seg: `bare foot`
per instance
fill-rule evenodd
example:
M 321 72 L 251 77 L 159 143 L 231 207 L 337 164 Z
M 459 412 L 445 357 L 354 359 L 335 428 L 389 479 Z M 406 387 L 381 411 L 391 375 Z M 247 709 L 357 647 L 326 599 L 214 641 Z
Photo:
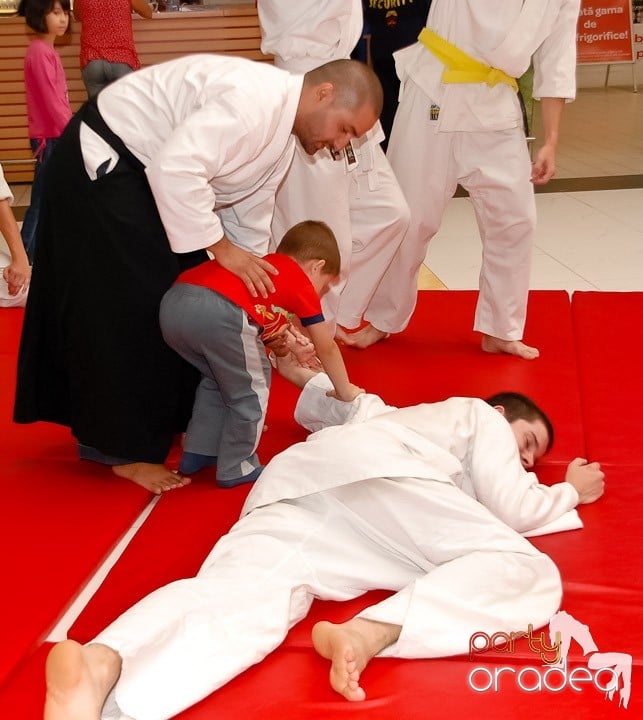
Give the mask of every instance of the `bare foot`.
M 83 646 L 74 641 L 66 640 L 55 645 L 48 656 L 46 664 L 46 674 L 47 690 L 44 712 L 44 720 L 99 720 L 105 699 L 119 676 L 121 667 L 121 658 L 113 649 L 98 644 Z
M 112 470 L 116 475 L 130 480 L 151 492 L 157 494 L 190 484 L 191 479 L 177 472 L 170 471 L 163 464 L 141 463 L 130 463 L 128 464 L 112 466 Z
M 539 351 L 537 348 L 528 346 L 519 340 L 512 341 L 504 340 L 483 334 L 481 344 L 483 351 L 491 353 L 505 353 L 517 356 L 529 360 L 535 359 L 539 357 Z
M 315 649 L 322 657 L 331 660 L 330 683 L 333 689 L 350 701 L 363 701 L 367 695 L 359 682 L 361 673 L 372 658 L 381 650 L 396 641 L 401 630 L 400 626 L 386 624 L 358 618 L 354 618 L 345 623 L 335 624 L 325 621 L 319 622 L 313 627 L 312 638 Z
M 351 338 L 354 333 L 350 332 L 346 330 L 341 326 L 337 325 L 335 331 L 335 340 L 342 343 L 346 344 L 350 344 Z
M 386 339 L 390 337 L 390 333 L 379 330 L 369 323 L 361 329 L 355 332 L 348 332 L 338 326 L 336 330 L 335 338 L 347 345 L 359 349 L 365 349 L 379 341 Z

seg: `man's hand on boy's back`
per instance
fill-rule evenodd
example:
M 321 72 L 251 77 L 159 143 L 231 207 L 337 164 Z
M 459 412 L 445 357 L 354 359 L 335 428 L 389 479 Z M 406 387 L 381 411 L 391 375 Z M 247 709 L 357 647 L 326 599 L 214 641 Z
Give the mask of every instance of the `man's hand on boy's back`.
M 206 249 L 215 255 L 217 262 L 242 280 L 253 297 L 259 296 L 266 298 L 268 294 L 274 292 L 275 288 L 270 276 L 278 274 L 277 269 L 268 262 L 234 245 L 227 237 L 223 236 L 218 242 Z

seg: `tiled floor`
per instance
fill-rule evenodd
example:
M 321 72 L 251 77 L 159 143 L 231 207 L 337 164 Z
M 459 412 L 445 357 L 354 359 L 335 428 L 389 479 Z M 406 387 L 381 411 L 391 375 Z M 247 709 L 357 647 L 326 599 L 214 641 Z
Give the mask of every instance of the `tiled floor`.
M 538 222 L 532 270 L 531 288 L 539 289 L 643 291 L 643 189 L 541 194 L 537 196 Z M 478 287 L 481 245 L 470 200 L 466 197 L 451 200 L 441 229 L 430 245 L 425 262 L 439 280 L 449 289 L 469 289 Z
M 643 188 L 537 194 L 538 222 L 533 262 L 531 286 L 535 289 L 596 290 L 643 290 Z M 471 203 L 468 198 L 455 198 L 449 204 L 441 229 L 431 243 L 425 261 L 426 266 L 420 276 L 420 288 L 425 289 L 472 289 L 478 286 L 481 245 Z
M 580 90 L 576 101 L 566 105 L 561 124 L 557 161 L 557 178 L 596 177 L 610 175 L 634 175 L 643 173 L 643 91 L 634 94 L 631 87 L 588 88 Z M 534 112 L 534 134 L 537 140 L 543 136 L 539 112 Z

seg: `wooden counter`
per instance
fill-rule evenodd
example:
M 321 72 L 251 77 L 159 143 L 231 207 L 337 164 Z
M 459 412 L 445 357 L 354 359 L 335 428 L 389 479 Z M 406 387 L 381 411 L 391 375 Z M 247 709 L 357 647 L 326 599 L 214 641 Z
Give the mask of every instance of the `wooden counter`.
M 237 55 L 260 61 L 271 61 L 271 57 L 262 54 L 260 50 L 261 37 L 256 8 L 246 5 L 227 5 L 221 8 L 186 12 L 156 13 L 150 21 L 133 16 L 134 36 L 137 50 L 143 66 L 155 64 L 177 57 L 196 53 L 211 52 Z M 23 71 L 23 58 L 32 35 L 21 17 L 2 17 L 0 21 L 0 161 L 3 165 L 5 176 L 10 183 L 31 182 L 33 169 L 28 138 Z M 71 103 L 73 112 L 87 99 L 79 68 L 79 46 L 80 24 L 73 21 L 71 39 L 55 46 L 61 56 L 67 79 Z

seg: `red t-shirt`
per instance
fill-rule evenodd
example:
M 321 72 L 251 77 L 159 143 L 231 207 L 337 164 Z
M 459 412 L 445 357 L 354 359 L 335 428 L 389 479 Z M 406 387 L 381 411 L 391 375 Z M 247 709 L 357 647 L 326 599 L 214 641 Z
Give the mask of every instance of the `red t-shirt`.
M 283 327 L 290 322 L 289 316 L 293 314 L 297 316 L 304 327 L 324 321 L 320 300 L 309 278 L 293 258 L 279 253 L 271 253 L 264 258 L 279 271 L 279 275 L 270 275 L 276 290 L 266 298 L 253 297 L 241 279 L 223 267 L 215 260 L 207 261 L 182 273 L 175 282 L 205 287 L 220 294 L 242 309 L 264 329 L 262 340 L 267 341 L 279 334 Z

